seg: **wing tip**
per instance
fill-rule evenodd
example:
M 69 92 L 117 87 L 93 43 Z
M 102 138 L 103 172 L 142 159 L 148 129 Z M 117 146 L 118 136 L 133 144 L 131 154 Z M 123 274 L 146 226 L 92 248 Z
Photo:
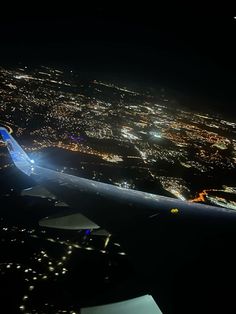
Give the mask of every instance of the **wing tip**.
M 29 176 L 32 173 L 33 163 L 32 161 L 22 148 L 17 142 L 10 134 L 6 128 L 2 127 L 0 127 L 0 133 L 3 140 L 5 142 L 13 162 L 16 166 L 16 167 Z

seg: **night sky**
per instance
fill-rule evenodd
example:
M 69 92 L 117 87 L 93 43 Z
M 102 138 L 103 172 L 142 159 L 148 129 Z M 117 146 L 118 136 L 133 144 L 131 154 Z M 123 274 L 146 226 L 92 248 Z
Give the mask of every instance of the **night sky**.
M 44 64 L 74 69 L 83 72 L 91 73 L 95 77 L 102 74 L 106 78 L 127 82 L 143 84 L 148 87 L 153 87 L 157 84 L 171 88 L 191 97 L 191 103 L 195 108 L 209 106 L 217 111 L 224 111 L 229 116 L 235 113 L 235 58 L 236 52 L 235 43 L 236 21 L 233 8 L 224 9 L 215 7 L 210 10 L 203 7 L 194 7 L 190 10 L 184 6 L 164 8 L 157 3 L 156 7 L 152 6 L 112 4 L 98 6 L 90 3 L 82 6 L 64 6 L 47 9 L 36 7 L 29 13 L 21 7 L 19 12 L 14 14 L 3 14 L 0 24 L 1 48 L 0 56 L 2 65 L 13 66 L 20 62 L 27 64 L 37 65 Z

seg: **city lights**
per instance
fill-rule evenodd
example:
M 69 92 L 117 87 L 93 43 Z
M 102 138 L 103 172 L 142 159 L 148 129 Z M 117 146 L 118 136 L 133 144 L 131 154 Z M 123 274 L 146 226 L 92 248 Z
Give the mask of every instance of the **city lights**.
M 182 200 L 193 199 L 198 191 L 190 188 L 184 177 L 177 177 L 173 179 L 172 169 L 178 169 L 179 174 L 188 171 L 193 176 L 201 176 L 218 169 L 222 171 L 236 169 L 236 142 L 235 135 L 236 123 L 224 119 L 220 117 L 203 113 L 195 113 L 177 108 L 168 108 L 167 95 L 163 95 L 163 100 L 135 91 L 109 83 L 96 80 L 86 83 L 79 81 L 65 79 L 63 71 L 46 67 L 42 67 L 37 71 L 30 70 L 26 67 L 13 70 L 0 69 L 0 77 L 4 85 L 0 90 L 1 110 L 1 123 L 10 130 L 13 135 L 23 139 L 26 134 L 28 139 L 21 146 L 33 157 L 30 161 L 32 165 L 31 170 L 33 174 L 35 161 L 49 167 L 54 160 L 45 159 L 46 154 L 40 152 L 49 149 L 62 149 L 66 151 L 96 158 L 96 165 L 84 160 L 76 167 L 68 167 L 64 165 L 57 167 L 58 171 L 75 174 L 87 173 L 89 179 L 108 182 L 126 188 L 140 189 L 138 183 L 144 175 L 149 180 L 154 180 L 173 196 Z M 107 169 L 115 169 L 114 174 L 120 169 L 124 171 L 136 171 L 136 177 L 125 178 L 105 174 Z M 0 165 L 0 170 L 11 166 L 7 154 L 2 154 Z M 75 92 L 69 92 L 62 88 L 78 86 Z M 132 178 L 132 185 L 124 183 Z M 90 176 L 87 170 L 93 167 Z M 7 90 L 3 87 L 7 85 L 11 92 Z M 37 94 L 33 92 L 37 85 Z M 96 171 L 100 167 L 105 171 Z M 207 202 L 212 202 L 212 198 L 208 198 Z M 117 99 L 112 99 L 115 92 Z M 166 172 L 164 177 L 160 172 Z

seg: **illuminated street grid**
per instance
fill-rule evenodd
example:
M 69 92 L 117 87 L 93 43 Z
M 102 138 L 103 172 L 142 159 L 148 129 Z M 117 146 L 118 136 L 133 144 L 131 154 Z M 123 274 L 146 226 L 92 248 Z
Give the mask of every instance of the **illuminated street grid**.
M 79 153 L 76 164 L 66 165 L 55 160 L 58 170 L 72 173 L 97 180 L 115 184 L 128 188 L 143 189 L 155 193 L 161 193 L 182 199 L 207 202 L 235 208 L 236 204 L 234 199 L 230 198 L 229 204 L 226 196 L 210 194 L 211 189 L 229 192 L 235 194 L 235 190 L 230 189 L 233 184 L 230 176 L 234 177 L 236 162 L 236 123 L 228 121 L 216 114 L 193 112 L 171 105 L 173 99 L 169 99 L 168 92 L 161 90 L 159 96 L 153 96 L 149 91 L 142 92 L 96 80 L 91 81 L 82 79 L 79 75 L 70 71 L 63 71 L 42 66 L 38 71 L 24 67 L 13 70 L 0 68 L 0 123 L 12 130 L 14 135 L 28 152 L 32 153 L 34 160 L 43 155 L 44 149 L 53 148 Z M 6 155 L 6 151 L 1 149 L 1 168 L 7 167 L 11 164 Z M 203 198 L 199 198 L 203 190 L 208 191 Z M 49 162 L 53 165 L 53 157 Z M 151 184 L 150 190 L 146 182 Z
M 67 239 L 72 236 L 66 236 L 61 232 L 63 236 L 53 235 L 47 230 L 38 227 L 32 228 L 9 224 L 1 217 L 0 229 L 2 254 L 0 261 L 0 275 L 2 281 L 4 277 L 8 278 L 9 285 L 13 285 L 16 281 L 21 284 L 21 288 L 17 293 L 20 300 L 18 307 L 19 312 L 24 313 L 66 313 L 74 314 L 79 313 L 80 305 L 80 300 L 79 298 L 71 304 L 67 303 L 66 298 L 55 301 L 52 296 L 56 294 L 56 291 L 50 291 L 50 287 L 56 284 L 58 291 L 65 289 L 64 282 L 69 280 L 72 282 L 71 274 L 72 266 L 71 260 L 76 259 L 76 263 L 78 268 L 80 267 L 80 261 L 76 252 L 85 250 L 90 251 L 94 251 L 98 254 L 109 256 L 111 252 L 121 258 L 126 255 L 121 249 L 120 245 L 115 242 L 108 246 L 110 239 L 110 235 L 104 236 L 97 236 L 90 233 L 82 232 L 78 232 L 75 240 Z M 104 274 L 104 282 L 109 283 L 110 277 L 112 277 L 112 260 L 108 258 L 108 262 L 104 263 L 106 268 L 105 272 L 95 265 L 95 269 Z M 10 250 L 10 251 L 5 257 L 5 252 Z M 14 297 L 13 303 L 16 302 Z M 75 282 L 78 279 L 74 278 Z

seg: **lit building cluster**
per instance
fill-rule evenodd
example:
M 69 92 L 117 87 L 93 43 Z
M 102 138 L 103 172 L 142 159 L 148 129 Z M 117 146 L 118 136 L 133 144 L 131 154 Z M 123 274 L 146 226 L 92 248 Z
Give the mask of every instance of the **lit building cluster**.
M 180 178 L 170 177 L 159 177 L 160 182 L 165 190 L 169 191 L 171 194 L 178 198 L 182 200 L 186 200 L 186 197 L 189 195 L 190 191 L 186 186 L 187 185 L 185 181 L 184 180 Z

